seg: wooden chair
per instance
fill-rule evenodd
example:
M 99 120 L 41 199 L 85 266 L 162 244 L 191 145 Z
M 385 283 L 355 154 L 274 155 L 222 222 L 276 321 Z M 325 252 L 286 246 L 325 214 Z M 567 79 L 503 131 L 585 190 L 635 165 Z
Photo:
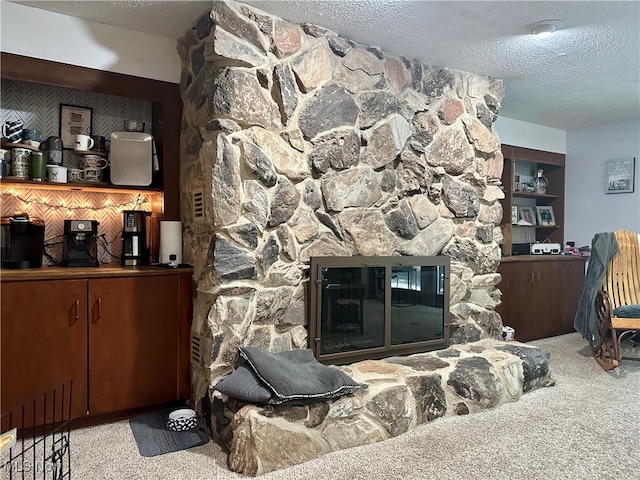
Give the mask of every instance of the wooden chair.
M 614 232 L 618 246 L 618 253 L 610 260 L 602 289 L 598 292 L 595 302 L 595 307 L 599 321 L 598 326 L 600 340 L 597 345 L 591 344 L 595 359 L 604 370 L 611 370 L 620 365 L 622 358 L 633 360 L 640 360 L 634 357 L 622 357 L 621 350 L 621 342 L 626 338 L 640 332 L 640 318 L 616 315 L 614 310 L 619 307 L 640 304 L 640 247 L 637 233 L 626 230 L 619 230 Z

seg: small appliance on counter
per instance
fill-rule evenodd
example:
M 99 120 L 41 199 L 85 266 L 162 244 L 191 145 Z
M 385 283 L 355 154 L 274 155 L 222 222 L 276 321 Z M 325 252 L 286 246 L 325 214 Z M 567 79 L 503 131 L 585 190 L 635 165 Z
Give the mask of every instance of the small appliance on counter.
M 38 218 L 30 218 L 26 212 L 17 212 L 13 216 L 1 218 L 0 253 L 1 264 L 2 268 L 17 269 L 34 268 L 38 268 L 42 266 L 42 258 L 44 251 L 44 240 L 45 228 L 44 221 Z
M 129 186 L 148 186 L 152 184 L 153 178 L 153 173 L 159 170 L 153 137 L 149 134 L 138 132 L 112 132 L 110 139 L 110 152 L 109 157 L 111 181 L 114 185 Z
M 150 251 L 147 239 L 147 220 L 151 213 L 147 211 L 133 210 L 123 211 L 123 221 L 121 265 L 126 266 L 150 265 Z
M 63 259 L 61 265 L 65 267 L 99 267 L 99 262 L 97 251 L 97 238 L 99 222 L 94 220 L 64 220 L 63 245 Z
M 561 252 L 561 245 L 558 243 L 554 243 L 545 242 L 541 243 L 530 244 L 530 254 L 535 255 L 559 255 Z

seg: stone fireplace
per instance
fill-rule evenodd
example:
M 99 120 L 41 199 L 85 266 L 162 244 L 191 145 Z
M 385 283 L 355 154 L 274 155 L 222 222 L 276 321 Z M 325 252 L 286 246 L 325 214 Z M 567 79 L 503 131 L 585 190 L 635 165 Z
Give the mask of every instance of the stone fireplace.
M 184 226 L 184 260 L 195 265 L 197 295 L 194 301 L 192 372 L 192 397 L 198 404 L 210 402 L 216 394 L 211 387 L 234 370 L 238 345 L 258 346 L 274 352 L 307 347 L 309 259 L 313 256 L 446 256 L 450 257 L 449 328 L 452 345 L 500 338 L 502 321 L 494 309 L 499 301 L 498 274 L 502 190 L 499 185 L 503 161 L 494 125 L 504 93 L 502 81 L 468 73 L 428 66 L 369 45 L 361 45 L 313 24 L 295 25 L 241 3 L 218 1 L 178 43 L 182 62 L 181 90 L 184 103 L 181 152 L 181 214 Z

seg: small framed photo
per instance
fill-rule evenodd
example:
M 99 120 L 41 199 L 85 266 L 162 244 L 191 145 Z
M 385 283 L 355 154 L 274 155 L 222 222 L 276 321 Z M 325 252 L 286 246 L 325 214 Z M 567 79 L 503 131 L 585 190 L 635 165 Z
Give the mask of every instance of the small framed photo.
M 627 158 L 608 160 L 606 166 L 606 194 L 621 193 L 630 193 L 634 192 L 635 162 L 635 158 Z
M 516 206 L 512 206 L 512 210 L 511 223 L 513 224 L 517 224 L 519 217 L 518 207 Z
M 529 224 L 530 225 L 536 225 L 536 220 L 534 211 L 533 207 L 519 207 L 520 209 L 520 220 L 525 222 Z
M 538 206 L 536 208 L 538 224 L 541 226 L 555 226 L 556 224 L 555 217 L 553 212 L 553 208 L 550 206 Z
M 75 144 L 75 135 L 80 134 L 87 135 L 91 135 L 92 127 L 92 108 L 72 105 L 60 104 L 59 126 L 59 135 L 63 143 L 63 148 L 67 150 L 72 150 Z

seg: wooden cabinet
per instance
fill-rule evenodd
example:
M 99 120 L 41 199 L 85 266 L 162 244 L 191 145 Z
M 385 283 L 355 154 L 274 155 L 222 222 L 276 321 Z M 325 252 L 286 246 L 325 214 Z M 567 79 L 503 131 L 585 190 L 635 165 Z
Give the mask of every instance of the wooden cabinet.
M 501 316 L 504 325 L 512 326 L 516 331 L 516 340 L 526 341 L 573 332 L 573 322 L 584 279 L 584 269 L 585 259 L 581 257 L 549 256 L 542 257 L 530 256 L 516 256 L 503 260 L 498 269 L 503 278 L 498 287 L 502 292 L 502 304 L 495 309 Z
M 502 178 L 505 193 L 505 197 L 502 202 L 503 212 L 501 227 L 503 234 L 503 255 L 508 256 L 513 255 L 513 244 L 527 244 L 546 241 L 554 243 L 564 244 L 564 225 L 565 155 L 513 146 L 503 145 L 504 166 Z M 512 210 L 515 206 L 518 216 L 516 220 L 520 220 L 522 208 L 531 208 L 534 213 L 538 207 L 551 207 L 555 220 L 555 225 L 542 225 L 536 220 L 534 225 L 530 226 L 516 225 L 512 219 Z M 536 173 L 540 168 L 548 181 L 548 185 L 545 194 L 527 190 L 526 184 L 531 183 Z
M 171 402 L 189 397 L 189 335 L 191 315 L 191 269 L 173 271 L 150 267 L 127 269 L 119 267 L 102 267 L 95 269 L 81 269 L 87 276 L 81 279 L 30 279 L 38 274 L 66 276 L 78 274 L 70 269 L 51 267 L 29 271 L 9 272 L 9 279 L 4 275 L 1 283 L 2 305 L 2 411 L 14 408 L 69 379 L 73 380 L 72 418 L 76 419 Z

